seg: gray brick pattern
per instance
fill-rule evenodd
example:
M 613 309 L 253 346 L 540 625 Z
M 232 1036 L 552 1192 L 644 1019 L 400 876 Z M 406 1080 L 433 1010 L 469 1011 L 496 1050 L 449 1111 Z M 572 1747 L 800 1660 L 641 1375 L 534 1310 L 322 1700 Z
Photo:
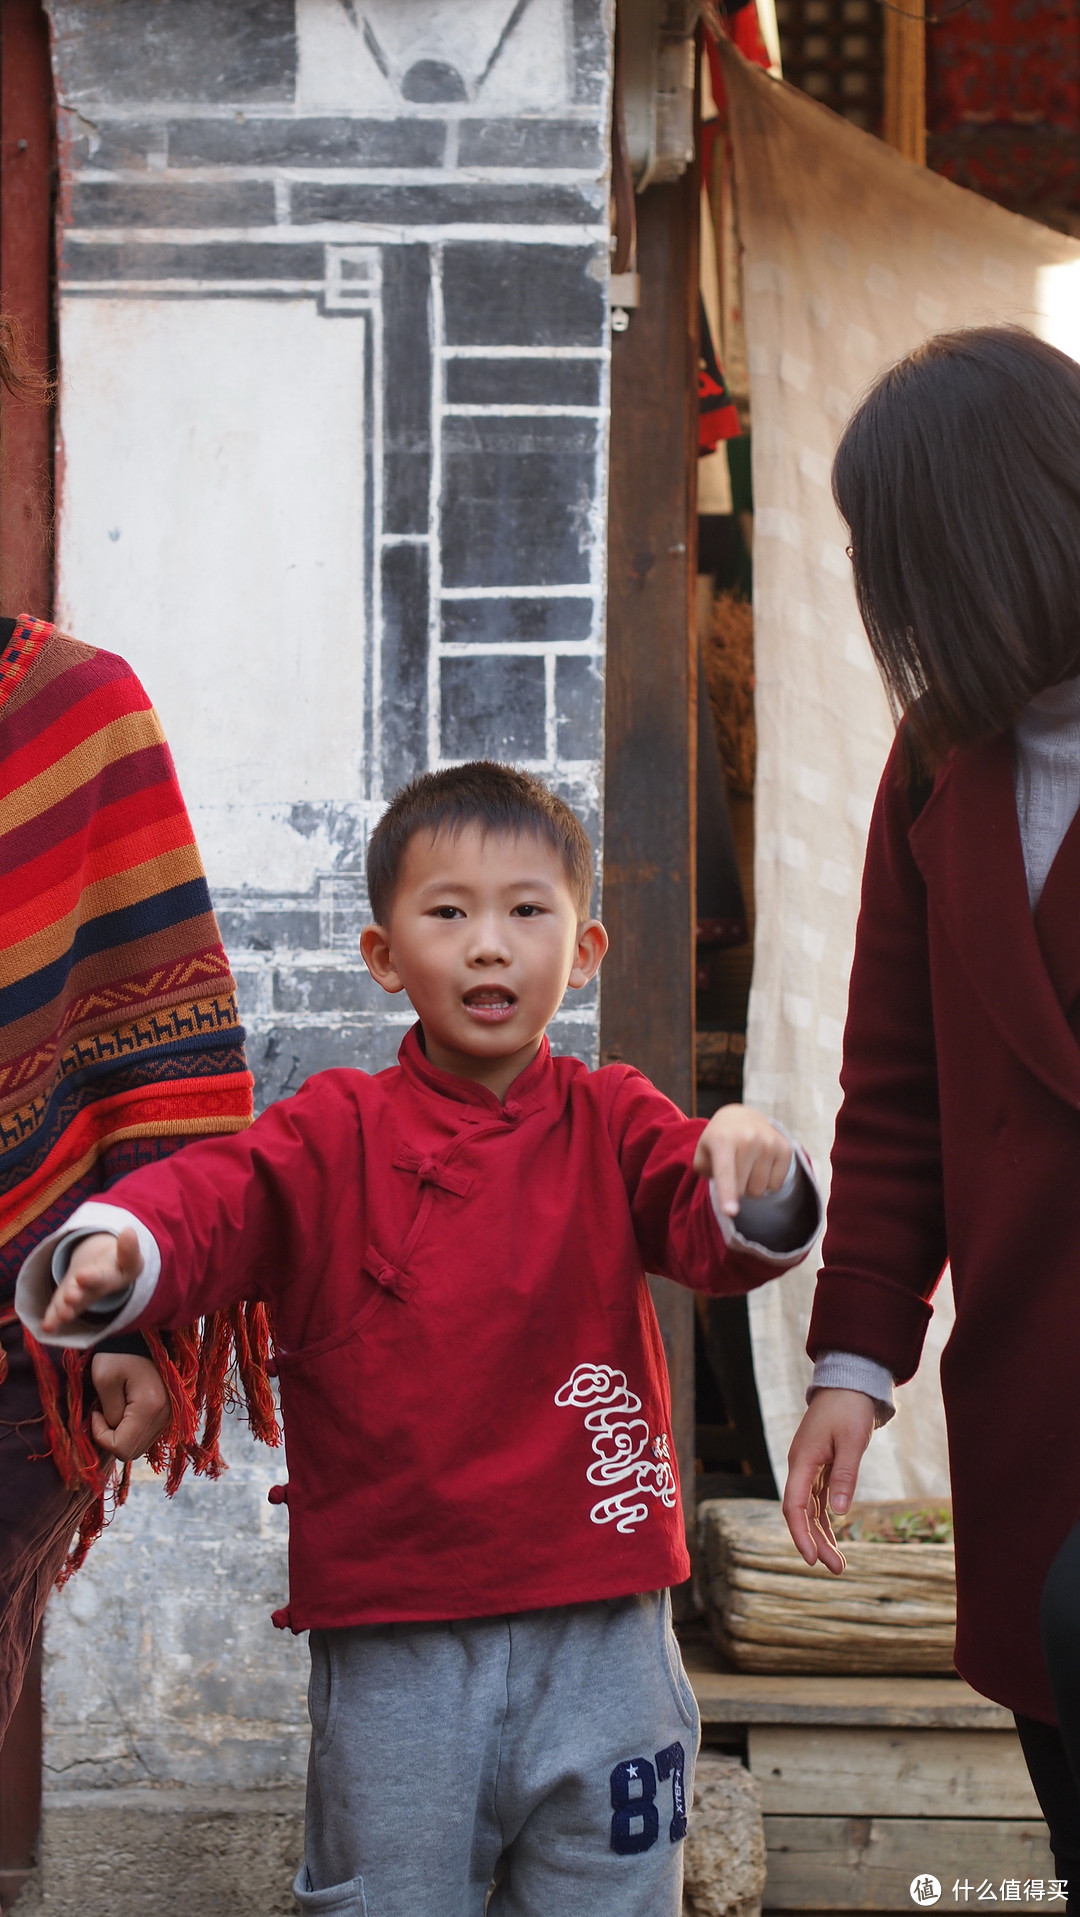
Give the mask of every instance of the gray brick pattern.
M 312 1071 L 336 1062 L 377 1069 L 391 1062 L 408 1016 L 373 987 L 356 958 L 356 935 L 367 911 L 362 872 L 367 832 L 391 793 L 418 770 L 481 754 L 509 758 L 542 772 L 580 812 L 596 842 L 599 828 L 607 386 L 607 142 L 609 27 L 606 0 L 566 0 L 567 61 L 562 100 L 549 110 L 489 110 L 479 49 L 472 77 L 414 64 L 393 107 L 311 111 L 302 94 L 303 45 L 292 0 L 52 0 L 64 168 L 61 280 L 64 297 L 308 299 L 331 327 L 367 318 L 368 638 L 364 789 L 334 805 L 295 807 L 296 829 L 326 832 L 334 857 L 309 894 L 219 891 L 216 902 L 239 981 L 261 1104 L 295 1088 Z M 553 1036 L 559 1048 L 594 1057 L 597 1001 L 593 992 L 560 1014 Z M 314 7 L 340 14 L 343 0 L 297 0 L 309 21 Z

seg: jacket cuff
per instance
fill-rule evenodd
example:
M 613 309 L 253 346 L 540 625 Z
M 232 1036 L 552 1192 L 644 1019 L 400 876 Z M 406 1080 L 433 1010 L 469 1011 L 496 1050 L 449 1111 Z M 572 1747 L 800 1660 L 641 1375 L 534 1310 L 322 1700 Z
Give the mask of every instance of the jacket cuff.
M 161 1267 L 160 1252 L 153 1235 L 141 1220 L 122 1208 L 96 1201 L 82 1203 L 62 1227 L 41 1241 L 25 1260 L 16 1283 L 15 1302 L 18 1317 L 38 1343 L 82 1349 L 97 1349 L 103 1342 L 124 1332 L 144 1314 L 156 1289 Z M 101 1231 L 117 1236 L 127 1226 L 135 1231 L 144 1266 L 116 1314 L 106 1318 L 83 1315 L 60 1333 L 43 1333 L 41 1322 L 56 1287 L 53 1254 L 61 1247 L 58 1262 L 64 1270 L 72 1246 L 67 1242 Z
M 155 1362 L 146 1338 L 139 1331 L 114 1334 L 110 1327 L 108 1336 L 104 1337 L 95 1347 L 95 1352 L 100 1355 L 122 1355 L 143 1357 Z
M 920 1357 L 933 1306 L 915 1292 L 876 1275 L 824 1270 L 818 1279 L 806 1350 L 814 1361 L 828 1352 L 854 1352 L 884 1367 L 899 1385 L 914 1376 Z
M 810 1402 L 819 1389 L 843 1389 L 860 1391 L 874 1402 L 876 1428 L 880 1428 L 896 1414 L 893 1396 L 893 1378 L 887 1368 L 857 1354 L 845 1352 L 827 1352 L 816 1361 L 811 1385 L 806 1393 L 806 1403 Z
M 758 1199 L 744 1197 L 734 1219 L 723 1212 L 718 1204 L 714 1183 L 710 1181 L 710 1201 L 724 1241 L 729 1250 L 746 1252 L 782 1271 L 809 1255 L 821 1232 L 824 1212 L 820 1192 L 806 1153 L 784 1126 L 771 1121 L 793 1147 L 792 1159 L 781 1188 Z

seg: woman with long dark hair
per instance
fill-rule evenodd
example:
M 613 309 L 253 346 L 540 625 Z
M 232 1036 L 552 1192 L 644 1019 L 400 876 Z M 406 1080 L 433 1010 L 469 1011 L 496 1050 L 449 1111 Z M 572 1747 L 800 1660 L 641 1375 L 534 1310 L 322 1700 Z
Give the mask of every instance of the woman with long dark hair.
M 890 1414 L 892 1385 L 915 1372 L 941 1269 L 951 1262 L 957 1320 L 941 1364 L 953 1484 L 957 1574 L 957 1668 L 976 1688 L 1012 1709 L 1061 1875 L 1074 1883 L 1068 1909 L 1080 1910 L 1080 364 L 1020 328 L 982 328 L 935 337 L 878 381 L 845 430 L 834 462 L 834 496 L 849 530 L 856 591 L 871 646 L 901 724 L 871 822 L 849 1005 L 827 1232 L 808 1345 L 816 1387 L 790 1453 L 785 1515 L 805 1561 L 843 1570 L 827 1511 L 846 1512 L 874 1425 Z

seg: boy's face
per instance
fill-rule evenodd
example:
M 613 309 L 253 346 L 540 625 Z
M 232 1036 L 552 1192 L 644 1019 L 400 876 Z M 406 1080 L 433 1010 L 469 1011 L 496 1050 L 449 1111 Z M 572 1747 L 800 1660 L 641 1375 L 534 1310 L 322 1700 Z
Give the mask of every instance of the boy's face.
M 409 843 L 386 926 L 369 926 L 361 937 L 361 950 L 370 972 L 390 993 L 405 990 L 422 1023 L 428 1056 L 434 1064 L 485 1084 L 500 1097 L 538 1050 L 546 1027 L 569 987 L 581 988 L 596 974 L 608 942 L 599 921 L 580 923 L 562 862 L 555 850 L 539 837 L 484 832 L 472 825 L 458 833 L 418 834 Z

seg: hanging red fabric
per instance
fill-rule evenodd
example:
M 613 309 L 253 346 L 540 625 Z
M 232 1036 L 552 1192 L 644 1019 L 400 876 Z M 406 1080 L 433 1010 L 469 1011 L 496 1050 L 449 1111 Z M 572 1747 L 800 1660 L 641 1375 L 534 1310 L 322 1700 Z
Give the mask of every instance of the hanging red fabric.
M 725 379 L 714 349 L 704 299 L 700 303 L 700 336 L 698 384 L 699 404 L 698 455 L 710 453 L 722 442 L 740 435 L 741 429 L 737 411 L 728 391 Z
M 737 8 L 724 11 L 712 6 L 705 9 L 704 50 L 708 63 L 713 96 L 721 115 L 725 113 L 726 95 L 717 42 L 718 31 L 722 31 L 748 60 L 767 71 L 771 69 L 771 60 L 762 35 L 755 0 L 744 0 Z M 713 139 L 717 122 L 708 122 L 714 130 Z

